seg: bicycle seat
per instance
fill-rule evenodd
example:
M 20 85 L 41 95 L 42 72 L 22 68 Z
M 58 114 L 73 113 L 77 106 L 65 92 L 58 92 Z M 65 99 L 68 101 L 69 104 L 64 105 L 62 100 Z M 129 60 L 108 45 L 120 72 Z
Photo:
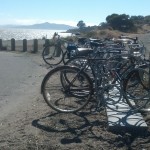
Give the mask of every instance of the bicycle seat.
M 88 48 L 77 48 L 76 52 L 77 50 L 77 55 L 82 56 L 86 56 L 94 51 L 92 50 L 94 49 Z
M 96 41 L 91 41 L 90 44 L 91 47 L 102 47 L 106 45 L 104 43 L 94 42 Z
M 78 51 L 90 51 L 94 49 L 88 48 L 77 48 Z
M 89 41 L 92 42 L 99 42 L 100 44 L 101 40 L 99 39 L 97 39 L 89 38 Z

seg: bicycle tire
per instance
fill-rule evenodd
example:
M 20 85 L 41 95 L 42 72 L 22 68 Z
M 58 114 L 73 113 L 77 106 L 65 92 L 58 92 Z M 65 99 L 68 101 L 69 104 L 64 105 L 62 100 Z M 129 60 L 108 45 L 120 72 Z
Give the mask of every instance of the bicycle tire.
M 113 84 L 119 79 L 120 80 L 125 73 L 129 70 L 131 70 L 135 68 L 136 67 L 137 69 L 137 67 L 145 69 L 143 68 L 147 68 L 148 64 L 149 66 L 149 62 L 148 60 L 144 60 L 138 61 L 135 59 L 134 60 L 134 64 L 131 64 L 129 59 L 125 58 L 121 58 L 120 56 L 119 61 L 118 60 L 116 61 L 117 63 L 115 66 L 114 71 L 118 73 L 116 74 L 119 75 L 115 77 L 113 81 L 112 82 Z M 113 59 L 113 58 L 114 57 L 110 58 Z M 118 76 L 120 77 L 118 78 Z
M 61 73 L 63 72 L 68 73 L 68 78 L 73 79 L 74 75 L 76 75 L 79 71 L 80 69 L 75 67 L 65 66 L 58 66 L 47 73 L 47 74 L 44 78 L 41 85 L 41 91 L 44 98 L 44 99 L 48 105 L 49 106 L 53 109 L 58 112 L 71 113 L 76 112 L 80 110 L 87 105 L 91 97 L 92 93 L 92 82 L 89 77 L 85 72 L 79 73 L 83 75 L 85 80 L 85 81 L 88 86 L 88 90 L 87 92 L 86 90 L 86 94 L 87 95 L 83 96 L 85 91 L 82 91 L 81 89 L 81 85 L 77 86 L 78 90 L 77 88 L 76 92 L 80 91 L 79 92 L 83 94 L 81 98 L 81 96 L 78 96 L 73 93 L 75 91 L 70 91 L 75 87 L 71 86 L 69 90 L 66 88 L 65 90 L 65 87 L 61 80 Z M 88 92 L 88 94 L 87 93 Z
M 147 105 L 150 101 L 150 94 L 149 77 L 149 73 L 143 69 L 141 68 L 138 68 L 134 69 L 125 76 L 123 82 L 123 94 L 126 101 L 130 107 L 134 110 L 138 111 L 142 109 L 147 109 Z
M 61 83 L 64 89 L 68 86 L 70 86 L 73 88 L 70 90 L 70 94 L 73 96 L 78 98 L 87 97 L 89 92 L 88 93 L 89 85 L 87 85 L 85 81 L 86 81 L 85 79 L 85 75 L 83 71 L 81 70 L 79 70 L 74 78 L 74 79 L 73 83 L 71 79 L 70 81 L 70 77 L 69 78 L 68 76 L 68 72 L 61 72 L 60 79 L 61 79 Z M 82 83 L 82 87 L 79 88 L 78 84 L 79 84 L 80 81 Z M 79 82 L 74 82 L 75 80 Z M 88 75 L 86 78 L 88 77 L 89 79 Z M 69 75 L 70 76 L 70 73 Z
M 84 73 L 85 72 L 89 75 L 91 79 L 94 79 L 94 72 L 87 62 L 88 61 L 86 57 L 82 56 L 76 56 L 78 57 L 74 57 L 68 60 L 65 64 L 65 65 L 74 66 L 80 68 L 82 68 L 86 62 L 87 63 L 87 67 L 84 69 Z
M 58 51 L 58 47 L 55 45 L 49 45 L 45 47 L 44 48 L 42 53 L 42 57 L 45 63 L 51 66 L 52 65 L 57 65 L 61 63 L 63 58 L 63 53 L 62 49 L 59 49 Z
M 70 58 L 68 56 L 67 50 L 63 53 L 63 57 L 62 60 L 65 65 L 66 63 Z

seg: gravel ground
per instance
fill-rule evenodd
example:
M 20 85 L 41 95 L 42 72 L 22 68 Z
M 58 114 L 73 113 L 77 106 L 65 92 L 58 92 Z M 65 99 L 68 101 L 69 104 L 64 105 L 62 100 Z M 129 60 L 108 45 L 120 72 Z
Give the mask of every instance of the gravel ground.
M 150 150 L 150 114 L 143 115 L 148 126 L 147 132 L 134 133 L 121 131 L 114 133 L 109 131 L 107 125 L 107 118 L 105 110 L 95 113 L 90 111 L 89 107 L 90 108 L 93 103 L 90 103 L 82 112 L 73 114 L 68 114 L 58 113 L 49 108 L 45 102 L 40 92 L 40 88 L 41 82 L 47 72 L 46 66 L 41 58 L 41 53 L 29 55 L 25 53 L 24 56 L 28 56 L 31 60 L 39 66 L 39 71 L 34 72 L 34 76 L 27 86 L 23 87 L 15 98 L 21 99 L 21 101 L 9 114 L 4 117 L 0 117 L 0 149 L 5 150 L 44 150 L 42 149 L 49 150 L 65 150 L 69 149 L 78 150 L 78 149 L 85 150 L 108 150 L 112 149 L 117 150 Z M 149 43 L 150 33 L 145 35 L 139 35 L 139 37 L 144 43 L 149 49 L 150 41 Z

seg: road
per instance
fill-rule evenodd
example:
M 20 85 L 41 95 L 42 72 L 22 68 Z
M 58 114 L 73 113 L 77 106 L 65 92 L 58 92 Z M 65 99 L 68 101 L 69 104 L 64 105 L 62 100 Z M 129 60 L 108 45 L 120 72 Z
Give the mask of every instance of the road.
M 17 108 L 17 107 L 21 107 L 18 105 L 22 105 L 22 103 L 28 103 L 30 99 L 31 102 L 32 100 L 32 96 L 40 93 L 40 85 L 45 72 L 46 73 L 47 72 L 46 68 L 41 66 L 42 61 L 39 55 L 31 54 L 27 53 L 5 52 L 0 52 L 0 115 L 0 119 L 5 119 L 3 118 L 13 113 Z

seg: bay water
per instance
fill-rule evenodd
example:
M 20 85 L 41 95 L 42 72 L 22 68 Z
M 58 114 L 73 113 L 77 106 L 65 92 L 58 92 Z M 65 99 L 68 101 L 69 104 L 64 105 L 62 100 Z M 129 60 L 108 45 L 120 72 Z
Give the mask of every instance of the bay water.
M 65 30 L 53 30 L 37 29 L 22 29 L 18 28 L 20 29 L 14 28 L 0 28 L 0 39 L 5 40 L 9 40 L 13 38 L 16 40 L 21 40 L 25 39 L 29 40 L 36 39 L 41 39 L 45 38 L 49 39 L 52 38 L 52 37 L 55 32 L 59 33 L 59 35 L 63 37 L 68 36 L 71 34 L 69 33 L 65 33 Z

